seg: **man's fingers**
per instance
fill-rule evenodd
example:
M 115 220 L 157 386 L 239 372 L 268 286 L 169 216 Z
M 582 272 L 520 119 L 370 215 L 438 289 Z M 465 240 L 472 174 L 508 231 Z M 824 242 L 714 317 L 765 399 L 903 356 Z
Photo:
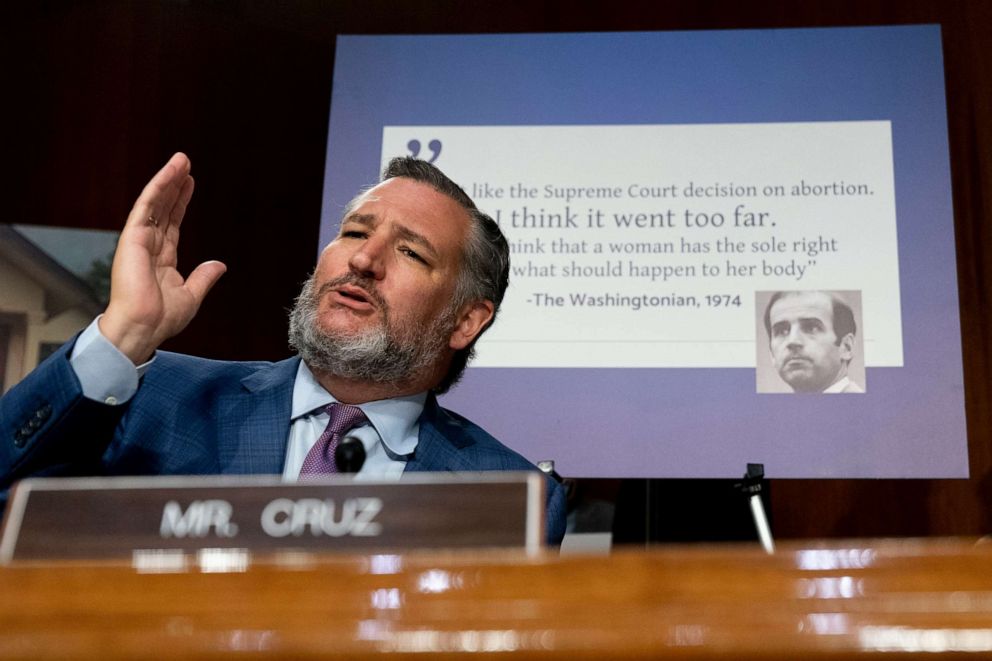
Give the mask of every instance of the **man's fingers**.
M 226 265 L 221 262 L 215 260 L 202 263 L 193 270 L 185 281 L 185 287 L 193 296 L 198 306 L 200 305 L 210 290 L 219 279 L 226 271 Z
M 191 163 L 185 154 L 177 152 L 152 178 L 146 185 L 137 199 L 127 222 L 131 225 L 138 225 L 168 223 L 172 218 L 172 210 L 177 201 L 182 200 L 182 196 L 189 184 Z M 188 196 L 182 203 L 183 210 L 188 200 Z M 192 195 L 192 188 L 188 188 L 188 194 Z
M 192 176 L 187 176 L 182 185 L 178 196 L 169 212 L 168 222 L 178 229 L 183 219 L 188 204 L 192 196 L 194 188 L 194 180 Z

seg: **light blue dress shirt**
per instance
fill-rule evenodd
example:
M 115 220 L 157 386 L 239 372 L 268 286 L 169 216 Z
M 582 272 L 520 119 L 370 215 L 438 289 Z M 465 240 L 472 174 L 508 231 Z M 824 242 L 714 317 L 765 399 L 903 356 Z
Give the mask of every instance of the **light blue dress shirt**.
M 355 428 L 346 434 L 362 440 L 366 453 L 366 459 L 355 479 L 399 479 L 407 462 L 417 446 L 419 427 L 418 421 L 426 400 L 426 392 L 409 396 L 370 402 L 358 405 L 372 425 Z M 283 474 L 283 480 L 293 481 L 297 479 L 305 457 L 329 423 L 329 415 L 323 410 L 331 403 L 336 401 L 317 381 L 305 364 L 301 361 L 294 384 L 291 425 Z

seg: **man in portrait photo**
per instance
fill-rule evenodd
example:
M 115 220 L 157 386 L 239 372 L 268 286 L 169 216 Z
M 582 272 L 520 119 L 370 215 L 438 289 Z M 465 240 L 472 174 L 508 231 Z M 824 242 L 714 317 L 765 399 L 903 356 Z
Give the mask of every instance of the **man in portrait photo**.
M 756 310 L 764 310 L 758 334 L 757 392 L 826 393 L 864 393 L 863 339 L 859 334 L 860 292 L 818 291 L 796 291 L 758 292 Z

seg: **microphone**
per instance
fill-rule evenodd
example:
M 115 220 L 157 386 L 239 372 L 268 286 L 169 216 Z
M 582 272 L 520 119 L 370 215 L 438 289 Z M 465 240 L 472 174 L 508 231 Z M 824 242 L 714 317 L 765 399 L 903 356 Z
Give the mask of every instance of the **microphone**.
M 343 438 L 335 449 L 334 454 L 335 465 L 340 473 L 357 473 L 363 465 L 366 458 L 366 454 L 364 446 L 361 440 L 353 436 L 347 436 Z
M 766 553 L 774 554 L 774 543 L 761 498 L 761 494 L 763 487 L 764 477 L 763 464 L 747 463 L 747 470 L 741 483 L 734 485 L 748 496 L 752 514 L 756 527 L 759 539 Z

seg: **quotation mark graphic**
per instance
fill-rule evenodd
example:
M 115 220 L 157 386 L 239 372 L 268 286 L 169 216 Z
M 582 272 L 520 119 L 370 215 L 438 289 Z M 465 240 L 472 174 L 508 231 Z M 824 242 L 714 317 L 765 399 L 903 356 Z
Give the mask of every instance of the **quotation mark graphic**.
M 434 163 L 440 155 L 442 148 L 441 140 L 433 139 L 428 143 L 428 147 L 431 153 L 431 159 L 423 159 L 430 163 Z M 410 153 L 409 155 L 414 158 L 418 158 L 421 148 L 421 144 L 419 140 L 413 139 L 407 143 L 407 148 Z

